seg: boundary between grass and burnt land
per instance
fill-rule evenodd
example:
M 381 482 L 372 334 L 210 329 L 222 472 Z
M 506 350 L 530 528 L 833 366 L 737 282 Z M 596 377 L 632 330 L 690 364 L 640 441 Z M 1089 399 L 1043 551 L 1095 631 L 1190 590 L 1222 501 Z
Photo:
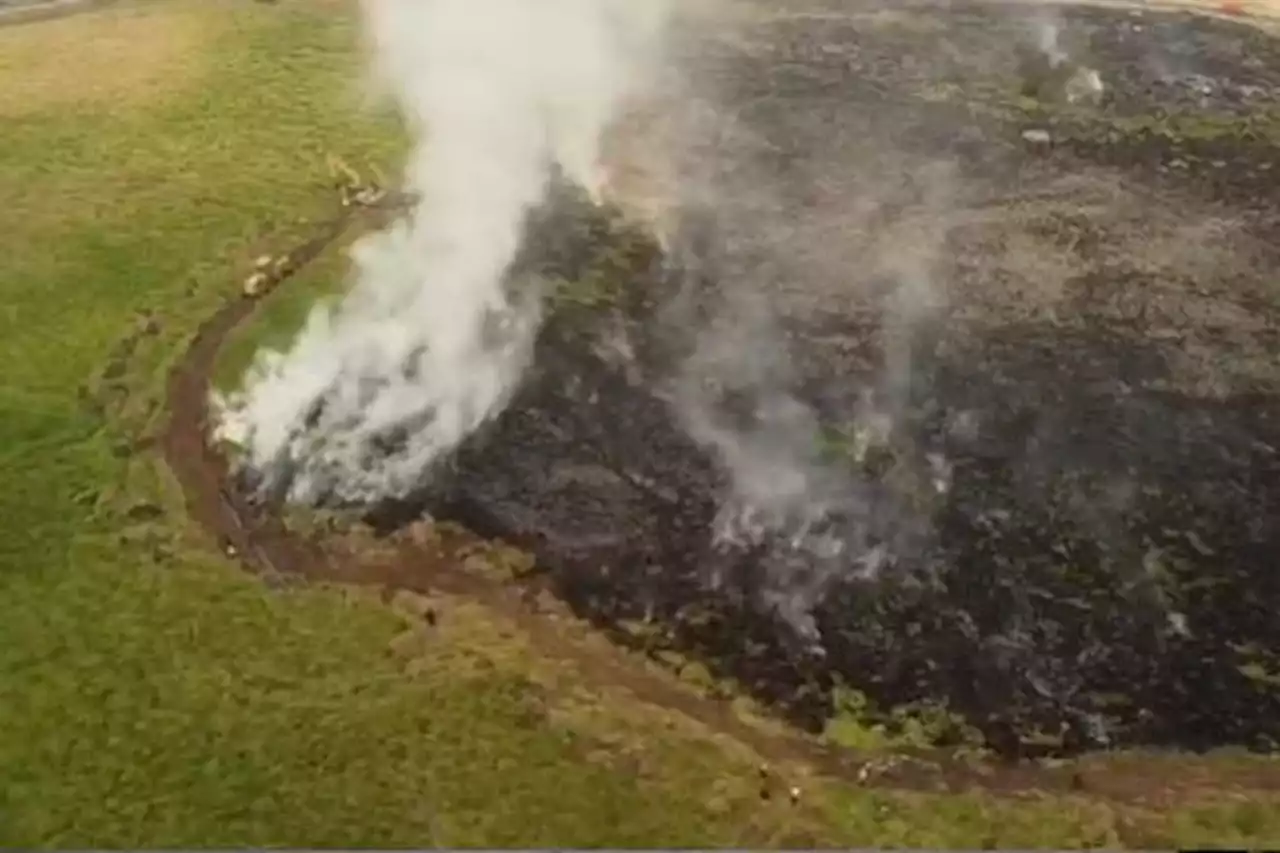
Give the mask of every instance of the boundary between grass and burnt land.
M 291 579 L 360 585 L 389 592 L 440 593 L 475 601 L 518 627 L 544 654 L 573 664 L 587 682 L 628 692 L 646 703 L 678 713 L 739 741 L 773 764 L 805 764 L 826 775 L 869 786 L 932 790 L 978 788 L 1003 794 L 1067 792 L 1111 800 L 1157 800 L 1180 783 L 1154 772 L 1130 772 L 1128 782 L 1112 767 L 1089 768 L 1089 762 L 1065 763 L 1052 768 L 1040 765 L 973 765 L 936 750 L 872 757 L 829 746 L 807 735 L 766 732 L 739 719 L 728 702 L 697 694 L 668 676 L 648 671 L 633 654 L 617 647 L 589 649 L 567 637 L 529 602 L 548 589 L 542 578 L 511 579 L 484 575 L 463 568 L 465 554 L 478 540 L 446 537 L 442 545 L 394 541 L 394 553 L 353 555 L 330 540 L 313 539 L 287 528 L 282 519 L 254 504 L 237 488 L 227 457 L 209 442 L 209 397 L 213 371 L 227 336 L 253 317 L 260 299 L 235 298 L 200 327 L 183 359 L 172 372 L 168 388 L 170 416 L 163 443 L 166 460 L 181 484 L 190 515 L 222 544 L 224 552 L 271 583 Z M 287 253 L 278 283 L 282 284 L 368 216 L 373 208 L 355 206 L 317 227 L 311 238 Z
M 891 757 L 866 755 L 827 745 L 807 735 L 768 732 L 739 719 L 728 701 L 700 695 L 666 675 L 648 671 L 626 651 L 617 647 L 587 649 L 563 635 L 539 613 L 535 601 L 548 587 L 541 577 L 501 579 L 463 569 L 465 550 L 479 544 L 476 538 L 445 537 L 431 545 L 397 541 L 393 554 L 360 559 L 288 528 L 282 519 L 256 505 L 237 487 L 228 458 L 209 440 L 211 379 L 224 341 L 253 316 L 261 299 L 237 297 L 201 325 L 168 381 L 169 416 L 162 442 L 165 460 L 181 485 L 189 515 L 247 570 L 275 584 L 297 581 L 328 582 L 376 588 L 389 595 L 397 591 L 465 597 L 508 619 L 549 656 L 571 662 L 589 683 L 618 688 L 651 705 L 673 711 L 743 743 L 772 765 L 801 764 L 826 775 L 866 785 L 921 790 L 960 790 L 975 788 L 1009 794 L 1081 791 L 1082 773 L 1067 766 L 1052 768 L 1032 764 L 976 766 L 938 750 L 900 751 Z M 283 256 L 277 287 L 310 263 L 374 208 L 355 207 L 320 225 L 310 238 Z M 385 210 L 395 200 L 375 206 Z
M 402 536 L 386 547 L 359 554 L 339 537 L 313 537 L 288 528 L 283 519 L 250 499 L 237 484 L 228 457 L 210 441 L 210 397 L 215 364 L 228 337 L 254 316 L 262 299 L 237 296 L 202 324 L 170 374 L 167 389 L 169 414 L 162 440 L 164 459 L 181 485 L 188 515 L 219 543 L 224 553 L 269 584 L 320 582 L 375 588 L 388 598 L 398 592 L 456 597 L 475 602 L 521 631 L 543 655 L 571 664 L 587 683 L 629 694 L 649 705 L 675 713 L 739 742 L 774 767 L 801 766 L 827 777 L 870 788 L 949 792 L 976 789 L 1002 796 L 1072 795 L 1112 802 L 1178 802 L 1197 787 L 1168 774 L 1086 760 L 1046 764 L 1026 762 L 1016 764 L 968 758 L 937 748 L 866 753 L 828 744 L 802 732 L 763 728 L 740 719 L 730 701 L 698 693 L 669 673 L 650 670 L 631 652 L 610 643 L 589 647 L 566 634 L 538 603 L 551 590 L 546 577 L 484 574 L 465 568 L 467 556 L 485 544 L 477 536 L 449 533 L 424 541 Z M 281 286 L 356 226 L 404 201 L 393 197 L 373 206 L 356 205 L 315 227 L 311 237 L 281 256 L 275 286 Z M 1222 781 L 1234 789 L 1271 788 L 1262 778 L 1245 771 Z

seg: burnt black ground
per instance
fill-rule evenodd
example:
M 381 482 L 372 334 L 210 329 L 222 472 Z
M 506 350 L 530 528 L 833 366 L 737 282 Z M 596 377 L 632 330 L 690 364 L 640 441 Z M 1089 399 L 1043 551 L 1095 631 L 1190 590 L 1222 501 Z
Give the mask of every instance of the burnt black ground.
M 949 707 L 1005 753 L 1066 752 L 1126 744 L 1275 749 L 1280 735 L 1280 407 L 1280 233 L 1272 142 L 1258 128 L 1280 95 L 1280 47 L 1242 25 L 1171 15 L 1067 9 L 1065 30 L 1111 88 L 1097 110 L 1030 105 L 1018 99 L 1017 35 L 1026 25 L 1006 9 L 960 6 L 901 14 L 895 21 L 857 15 L 764 18 L 718 40 L 695 34 L 680 59 L 696 90 L 737 117 L 739 139 L 713 157 L 692 156 L 710 193 L 687 217 L 671 258 L 565 193 L 534 221 L 522 272 L 627 281 L 621 291 L 583 303 L 565 300 L 544 333 L 534 371 L 510 409 L 459 454 L 448 482 L 433 485 L 423 502 L 488 534 L 512 537 L 533 547 L 564 598 L 623 641 L 686 652 L 816 728 L 832 713 L 837 684 L 862 690 L 881 711 L 915 703 Z M 696 399 L 742 440 L 800 462 L 824 505 L 789 505 L 781 528 L 749 545 L 717 543 L 713 531 L 731 481 L 720 455 L 689 437 L 673 405 L 690 381 L 717 385 Z M 684 366 L 747 293 L 767 293 L 771 316 L 734 354 L 766 359 L 765 379 L 730 359 L 692 377 Z M 914 273 L 893 261 L 928 255 L 928 277 L 947 302 L 911 324 L 895 320 L 885 297 Z M 855 455 L 847 435 L 870 401 L 895 424 L 885 446 Z M 886 373 L 887 328 L 906 333 L 911 371 Z M 768 420 L 771 404 L 790 394 L 823 424 Z M 383 526 L 421 511 L 413 503 L 375 512 Z M 849 262 L 856 283 L 833 288 L 831 270 Z M 872 214 L 849 215 L 852 199 L 877 199 Z M 1024 140 L 1027 128 L 1046 130 L 1050 144 Z M 928 168 L 945 160 L 946 180 Z

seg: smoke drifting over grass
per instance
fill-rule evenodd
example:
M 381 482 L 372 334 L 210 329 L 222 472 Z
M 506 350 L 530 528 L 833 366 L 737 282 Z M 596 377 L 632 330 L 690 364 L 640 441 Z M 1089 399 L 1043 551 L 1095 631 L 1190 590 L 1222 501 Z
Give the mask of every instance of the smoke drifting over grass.
M 663 2 L 640 0 L 365 0 L 364 9 L 378 79 L 402 110 L 417 141 L 403 180 L 421 202 L 403 221 L 355 247 L 355 284 L 338 303 L 318 306 L 287 352 L 262 352 L 240 391 L 216 402 L 221 414 L 218 436 L 244 447 L 247 467 L 261 476 L 264 491 L 309 504 L 325 499 L 359 502 L 403 496 L 419 486 L 433 465 L 504 405 L 526 366 L 540 318 L 540 296 L 530 283 L 514 294 L 506 273 L 520 246 L 526 215 L 542 199 L 554 168 L 595 191 L 600 140 L 618 107 L 643 77 L 664 26 Z

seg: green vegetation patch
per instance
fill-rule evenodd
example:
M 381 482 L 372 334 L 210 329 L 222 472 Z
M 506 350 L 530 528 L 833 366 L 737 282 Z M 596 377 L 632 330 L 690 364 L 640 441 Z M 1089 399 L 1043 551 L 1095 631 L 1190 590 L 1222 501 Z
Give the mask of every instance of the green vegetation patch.
M 473 604 L 444 601 L 437 632 L 368 594 L 321 587 L 272 587 L 231 565 L 186 519 L 181 493 L 150 446 L 164 422 L 165 377 L 200 323 L 238 291 L 248 265 L 265 244 L 286 246 L 333 211 L 324 154 L 390 164 L 404 147 L 394 120 L 358 113 L 350 95 L 359 58 L 354 10 L 343 4 L 170 0 L 108 9 L 85 19 L 113 28 L 114 15 L 200 16 L 184 55 L 134 73 L 142 96 L 73 108 L 44 91 L 5 124 L 0 180 L 10 199 L 0 214 L 0 480 L 0 753 L 0 845 L 19 847 L 842 844 L 976 844 L 1255 843 L 1280 837 L 1275 800 L 1221 801 L 1206 794 L 1195 808 L 1161 810 L 1081 798 L 1016 800 L 987 795 L 900 794 L 825 780 L 803 767 L 781 768 L 804 791 L 800 799 L 761 795 L 751 748 L 558 665 L 555 656 Z M 316 293 L 340 285 L 346 262 L 336 251 L 265 305 L 266 323 L 231 343 L 221 380 L 240 374 L 260 340 L 284 341 Z M 67 75 L 110 74 L 102 67 L 67 64 Z M 6 39 L 46 38 L 39 22 Z

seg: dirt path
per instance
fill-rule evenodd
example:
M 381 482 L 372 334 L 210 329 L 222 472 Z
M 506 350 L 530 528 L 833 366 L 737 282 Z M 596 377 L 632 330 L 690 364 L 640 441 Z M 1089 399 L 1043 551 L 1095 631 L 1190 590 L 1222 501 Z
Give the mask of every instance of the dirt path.
M 357 559 L 341 542 L 317 542 L 287 529 L 279 519 L 259 511 L 232 485 L 227 459 L 207 442 L 209 381 L 223 343 L 238 326 L 252 319 L 258 300 L 233 300 L 200 328 L 185 357 L 171 374 L 168 390 L 171 415 L 163 441 L 165 458 L 182 485 L 190 516 L 217 539 L 226 553 L 239 559 L 246 569 L 269 580 L 297 578 L 422 593 L 443 593 L 473 600 L 514 624 L 547 656 L 572 663 L 588 682 L 625 691 L 643 702 L 680 713 L 747 746 L 773 765 L 804 765 L 824 774 L 863 783 L 919 790 L 980 788 L 1010 793 L 1080 791 L 1081 775 L 1069 768 L 1048 769 L 1032 765 L 975 768 L 936 752 L 896 756 L 896 766 L 882 767 L 884 760 L 830 748 L 806 736 L 776 734 L 740 720 L 727 702 L 701 696 L 665 674 L 649 671 L 623 649 L 585 646 L 570 640 L 541 614 L 536 602 L 544 588 L 539 580 L 505 581 L 464 570 L 465 555 L 478 541 L 462 536 L 445 536 L 429 542 L 398 541 L 392 549 Z M 291 252 L 287 277 L 316 257 L 364 213 L 355 212 L 321 225 L 314 237 Z
M 761 759 L 779 767 L 798 766 L 857 785 L 925 791 L 979 789 L 1004 795 L 1075 794 L 1122 802 L 1179 802 L 1205 788 L 1171 775 L 1158 777 L 1128 763 L 1122 773 L 1100 764 L 980 764 L 958 760 L 940 751 L 899 752 L 891 760 L 828 746 L 801 733 L 785 734 L 750 724 L 737 716 L 728 702 L 697 694 L 673 677 L 645 667 L 633 654 L 608 644 L 586 646 L 565 635 L 539 606 L 544 586 L 540 580 L 506 580 L 465 570 L 466 555 L 479 544 L 474 538 L 452 534 L 421 541 L 403 536 L 391 547 L 356 556 L 352 547 L 340 540 L 317 541 L 287 529 L 282 520 L 258 510 L 233 485 L 226 458 L 207 442 L 209 383 L 222 345 L 235 328 L 252 319 L 259 300 L 235 299 L 202 326 L 170 378 L 168 390 L 171 415 L 163 442 L 165 458 L 182 485 L 190 516 L 217 539 L 226 553 L 269 582 L 297 579 L 374 587 L 386 593 L 402 590 L 423 594 L 442 593 L 474 601 L 520 629 L 543 655 L 571 664 L 587 682 L 630 694 L 642 702 L 683 715 L 752 749 Z M 286 278 L 320 254 L 368 212 L 356 211 L 319 226 L 314 237 L 291 252 Z M 1246 790 L 1280 789 L 1280 782 L 1267 774 L 1234 779 L 1231 787 Z

